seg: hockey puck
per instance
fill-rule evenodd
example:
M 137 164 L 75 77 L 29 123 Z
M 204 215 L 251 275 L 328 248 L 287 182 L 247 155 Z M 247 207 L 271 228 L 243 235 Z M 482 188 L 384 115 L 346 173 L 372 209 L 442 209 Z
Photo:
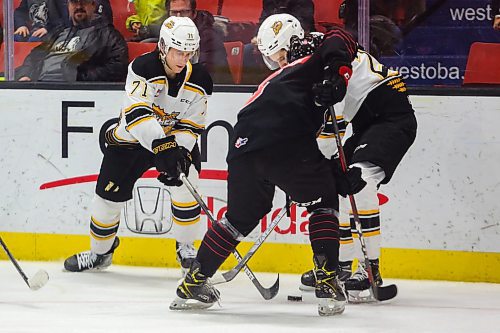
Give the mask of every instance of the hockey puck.
M 298 296 L 288 295 L 287 299 L 289 300 L 287 301 L 297 302 L 301 302 L 302 300 L 302 296 Z

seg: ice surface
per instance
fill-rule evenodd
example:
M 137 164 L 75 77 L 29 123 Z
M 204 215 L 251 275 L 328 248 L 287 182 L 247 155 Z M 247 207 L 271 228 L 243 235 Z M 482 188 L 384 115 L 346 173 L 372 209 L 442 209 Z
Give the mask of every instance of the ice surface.
M 386 304 L 347 305 L 344 315 L 332 317 L 319 317 L 313 294 L 303 293 L 303 302 L 288 302 L 286 296 L 302 294 L 297 288 L 300 276 L 296 275 L 281 275 L 281 291 L 276 298 L 270 301 L 263 300 L 243 272 L 232 282 L 219 286 L 222 295 L 221 306 L 215 305 L 212 309 L 195 312 L 173 312 L 168 309 L 180 276 L 180 270 L 172 269 L 119 266 L 111 266 L 107 271 L 79 273 L 64 272 L 62 262 L 19 262 L 26 273 L 30 277 L 40 269 L 46 270 L 50 276 L 49 282 L 38 291 L 31 291 L 9 261 L 0 261 L 0 332 L 162 332 L 180 333 L 189 332 L 245 333 L 282 332 L 405 332 L 464 332 L 468 333 L 485 332 L 497 332 L 500 325 L 500 284 L 435 282 L 431 281 L 385 280 L 399 285 L 399 296 Z M 255 273 L 265 287 L 273 283 L 276 274 Z

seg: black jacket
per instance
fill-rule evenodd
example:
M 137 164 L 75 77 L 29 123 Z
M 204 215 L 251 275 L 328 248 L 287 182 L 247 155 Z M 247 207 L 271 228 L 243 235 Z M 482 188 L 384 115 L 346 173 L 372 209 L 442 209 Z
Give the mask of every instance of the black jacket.
M 214 26 L 215 21 L 213 15 L 207 11 L 202 10 L 198 10 L 194 22 L 200 34 L 200 57 L 199 61 L 207 70 L 211 75 L 214 83 L 224 84 L 225 83 L 233 83 L 228 64 L 227 57 L 223 42 L 223 36 Z
M 110 23 L 106 23 L 104 19 L 97 17 L 90 25 L 95 29 L 88 29 L 89 36 L 85 45 L 75 54 L 68 54 L 61 65 L 64 76 L 68 82 L 77 81 L 124 81 L 127 72 L 128 60 L 128 50 L 126 42 L 118 31 Z M 25 60 L 22 66 L 16 70 L 16 80 L 24 76 L 30 77 L 32 81 L 37 81 L 40 77 L 44 62 L 49 54 L 54 53 L 53 48 L 58 36 L 66 30 L 71 29 L 70 34 L 80 28 L 73 26 L 68 28 L 62 27 L 56 28 L 46 41 L 31 51 Z

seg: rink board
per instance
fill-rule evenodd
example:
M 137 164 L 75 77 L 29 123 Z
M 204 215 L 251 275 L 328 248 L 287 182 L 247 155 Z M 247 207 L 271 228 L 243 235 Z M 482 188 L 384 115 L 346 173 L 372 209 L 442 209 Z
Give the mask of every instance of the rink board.
M 500 173 L 496 165 L 500 158 L 500 141 L 497 134 L 500 121 L 500 98 L 464 96 L 411 96 L 419 124 L 417 140 L 403 160 L 391 183 L 380 190 L 390 200 L 381 207 L 384 274 L 389 277 L 420 278 L 500 282 L 500 207 L 496 201 L 500 196 Z M 103 121 L 119 115 L 122 93 L 118 91 L 45 91 L 1 89 L 2 115 L 0 142 L 3 149 L 1 157 L 0 230 L 19 259 L 30 260 L 59 260 L 75 251 L 88 248 L 88 229 L 89 207 L 102 155 L 98 147 L 98 133 Z M 209 102 L 208 123 L 211 128 L 200 143 L 204 160 L 200 191 L 210 199 L 215 216 L 221 216 L 225 210 L 225 185 L 226 155 L 229 135 L 235 122 L 238 109 L 248 99 L 249 93 L 216 93 Z M 308 246 L 307 219 L 304 209 L 295 209 L 291 218 L 283 221 L 252 263 L 254 270 L 267 271 L 299 272 L 310 267 L 311 252 Z M 114 259 L 116 263 L 137 265 L 176 266 L 171 232 L 159 236 L 142 236 L 132 233 L 126 228 L 122 218 L 119 234 L 124 242 Z M 283 195 L 277 191 L 275 206 L 266 219 L 267 223 L 283 203 Z M 141 186 L 160 187 L 153 177 L 139 180 Z M 247 240 L 253 243 L 262 228 L 257 228 Z M 134 215 L 133 205 L 128 213 Z M 202 218 L 204 228 L 208 219 Z

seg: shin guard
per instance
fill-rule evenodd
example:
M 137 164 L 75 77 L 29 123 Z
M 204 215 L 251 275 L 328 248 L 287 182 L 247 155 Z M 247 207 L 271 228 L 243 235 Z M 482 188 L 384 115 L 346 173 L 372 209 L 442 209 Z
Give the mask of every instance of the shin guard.
M 239 243 L 243 236 L 242 234 L 233 227 L 225 217 L 224 217 L 208 228 L 207 232 L 204 237 L 198 251 L 197 259 L 201 265 L 202 273 L 206 276 L 211 277 L 227 258 Z
M 327 269 L 334 271 L 337 270 L 339 251 L 339 233 L 338 212 L 332 209 L 326 208 L 320 208 L 313 211 L 309 219 L 309 236 L 312 248 L 315 255 L 322 255 L 326 256 L 328 265 Z

